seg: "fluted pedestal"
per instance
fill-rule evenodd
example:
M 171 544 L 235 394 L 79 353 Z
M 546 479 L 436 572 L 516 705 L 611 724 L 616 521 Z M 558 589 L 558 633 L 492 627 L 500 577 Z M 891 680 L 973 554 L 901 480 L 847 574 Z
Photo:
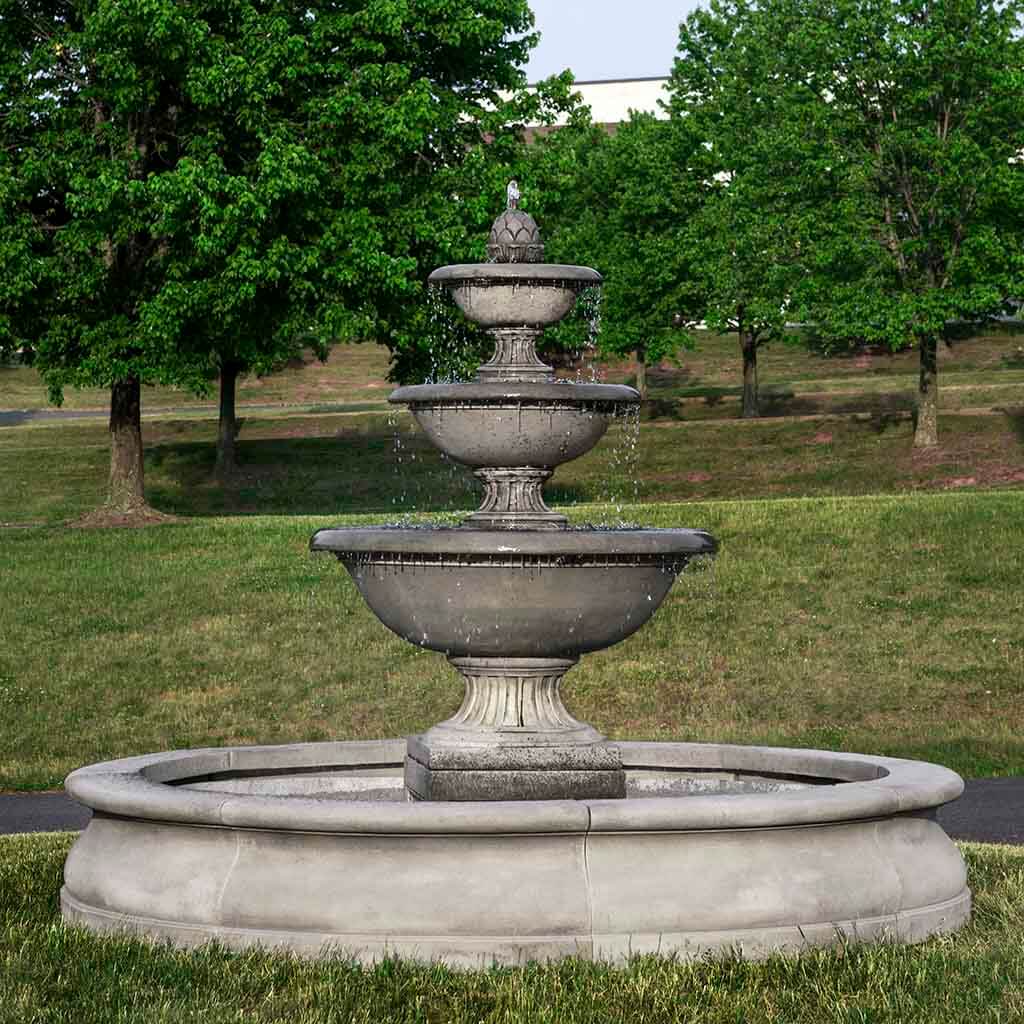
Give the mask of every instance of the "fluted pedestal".
M 408 741 L 405 775 L 406 787 L 415 799 L 443 801 L 612 798 L 625 796 L 625 778 L 618 748 L 607 743 L 594 728 L 573 718 L 564 707 L 559 692 L 560 679 L 578 659 L 500 658 L 466 658 L 449 659 L 465 679 L 466 691 L 462 706 L 453 717 Z
M 484 486 L 484 496 L 478 511 L 468 516 L 464 523 L 467 527 L 486 529 L 559 529 L 567 527 L 568 517 L 550 510 L 543 498 L 543 485 L 552 474 L 552 469 L 518 468 L 485 468 L 476 470 L 475 474 Z
M 495 343 L 495 350 L 491 359 L 478 368 L 476 379 L 481 382 L 537 382 L 552 381 L 556 380 L 553 368 L 541 360 L 536 353 L 536 344 L 542 333 L 541 329 L 521 328 L 495 328 L 488 332 Z

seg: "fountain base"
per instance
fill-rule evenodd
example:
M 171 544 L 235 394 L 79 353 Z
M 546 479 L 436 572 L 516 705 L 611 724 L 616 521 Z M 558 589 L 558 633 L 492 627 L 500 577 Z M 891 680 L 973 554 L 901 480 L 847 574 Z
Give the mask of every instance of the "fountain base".
M 480 657 L 452 657 L 448 659 L 464 679 L 465 697 L 457 714 L 408 742 L 404 781 L 413 799 L 429 801 L 614 799 L 625 797 L 625 777 L 618 748 L 604 742 L 604 737 L 591 726 L 572 717 L 560 698 L 562 676 L 577 663 L 578 658 Z

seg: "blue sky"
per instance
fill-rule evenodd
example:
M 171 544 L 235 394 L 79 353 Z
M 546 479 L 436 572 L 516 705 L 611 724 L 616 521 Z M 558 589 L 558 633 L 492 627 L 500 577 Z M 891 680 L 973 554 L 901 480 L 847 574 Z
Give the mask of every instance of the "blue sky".
M 665 76 L 670 72 L 678 38 L 678 25 L 697 4 L 694 0 L 529 0 L 542 38 L 532 56 L 528 69 L 529 79 L 534 81 L 567 68 L 575 73 L 577 80 Z

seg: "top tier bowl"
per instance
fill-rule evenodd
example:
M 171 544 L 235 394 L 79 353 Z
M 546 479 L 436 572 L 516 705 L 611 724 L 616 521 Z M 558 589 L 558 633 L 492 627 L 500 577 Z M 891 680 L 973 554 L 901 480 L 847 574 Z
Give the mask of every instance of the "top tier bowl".
M 446 288 L 467 318 L 484 327 L 519 327 L 540 328 L 557 323 L 570 312 L 580 291 L 599 285 L 602 281 L 601 275 L 591 268 L 568 265 L 529 263 L 505 264 L 495 263 L 450 265 L 436 270 L 427 278 L 430 284 Z

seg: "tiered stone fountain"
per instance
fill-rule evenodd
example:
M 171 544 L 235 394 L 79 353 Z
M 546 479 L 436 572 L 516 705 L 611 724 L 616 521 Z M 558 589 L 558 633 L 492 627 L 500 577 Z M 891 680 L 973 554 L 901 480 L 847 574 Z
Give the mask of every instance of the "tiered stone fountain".
M 95 815 L 68 857 L 61 903 L 66 918 L 97 930 L 125 929 L 186 945 L 215 938 L 235 946 L 262 944 L 315 954 L 331 948 L 367 960 L 390 953 L 469 965 L 571 955 L 618 960 L 643 950 L 692 956 L 734 949 L 753 956 L 853 938 L 913 941 L 960 926 L 971 910 L 963 860 L 935 820 L 935 809 L 962 792 L 959 776 L 933 764 L 829 752 L 679 743 L 610 742 L 565 710 L 560 681 L 581 655 L 625 640 L 654 614 L 688 560 L 715 552 L 715 540 L 701 530 L 574 529 L 543 501 L 542 487 L 555 468 L 593 448 L 617 411 L 639 400 L 630 387 L 560 383 L 535 354 L 538 335 L 570 312 L 580 290 L 601 283 L 593 269 L 543 264 L 540 234 L 510 188 L 510 206 L 494 223 L 487 264 L 445 267 L 431 276 L 495 341 L 495 354 L 470 383 L 399 388 L 390 401 L 407 405 L 434 445 L 473 470 L 485 487 L 482 507 L 455 528 L 321 529 L 310 546 L 336 554 L 377 616 L 404 639 L 446 655 L 465 681 L 465 700 L 455 716 L 409 739 L 180 751 L 93 765 L 71 774 L 66 785 Z

